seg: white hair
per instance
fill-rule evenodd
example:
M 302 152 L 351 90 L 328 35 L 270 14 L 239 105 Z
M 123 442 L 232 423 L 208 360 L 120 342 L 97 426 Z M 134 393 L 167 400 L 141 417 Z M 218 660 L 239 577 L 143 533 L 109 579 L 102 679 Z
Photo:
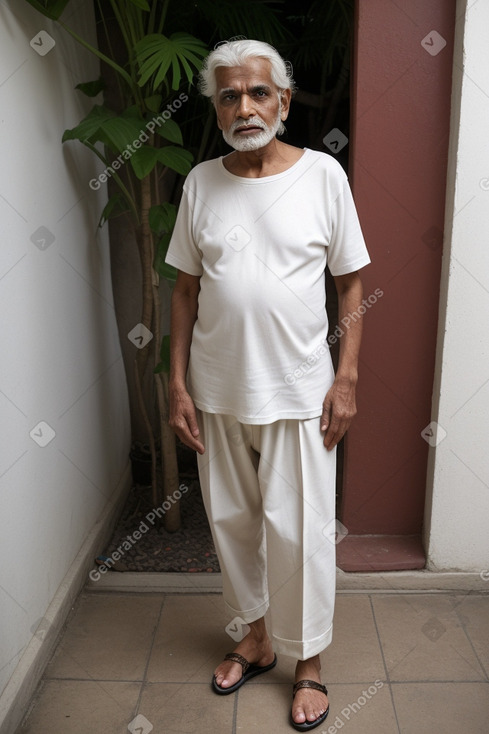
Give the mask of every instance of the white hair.
M 216 86 L 215 71 L 217 67 L 235 67 L 243 65 L 249 58 L 265 58 L 271 63 L 271 76 L 272 80 L 279 90 L 290 89 L 293 93 L 295 85 L 292 75 L 292 65 L 283 59 L 274 47 L 267 43 L 261 41 L 244 39 L 242 40 L 226 41 L 220 44 L 206 57 L 199 76 L 199 85 L 201 93 L 214 101 L 216 93 Z

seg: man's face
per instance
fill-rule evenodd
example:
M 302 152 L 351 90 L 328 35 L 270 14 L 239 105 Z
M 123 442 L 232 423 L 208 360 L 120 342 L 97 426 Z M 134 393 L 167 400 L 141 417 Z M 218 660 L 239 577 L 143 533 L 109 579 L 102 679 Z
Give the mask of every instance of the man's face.
M 282 121 L 287 118 L 290 101 L 290 90 L 279 90 L 272 80 L 270 62 L 263 58 L 252 58 L 240 67 L 217 67 L 216 72 L 217 91 L 215 99 L 218 127 L 222 130 L 224 138 L 229 145 L 239 151 L 252 151 L 265 147 L 275 136 Z

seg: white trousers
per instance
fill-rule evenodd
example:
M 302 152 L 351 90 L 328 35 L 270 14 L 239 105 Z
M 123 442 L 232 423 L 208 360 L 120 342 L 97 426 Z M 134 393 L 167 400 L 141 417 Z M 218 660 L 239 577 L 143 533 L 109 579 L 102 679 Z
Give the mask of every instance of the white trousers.
M 320 652 L 331 643 L 335 592 L 335 490 L 336 450 L 329 452 L 324 448 L 319 418 L 304 420 L 281 420 L 265 425 L 240 424 L 233 416 L 211 414 L 198 411 L 198 420 L 205 449 L 205 455 L 198 455 L 199 473 L 204 503 L 222 572 L 224 601 L 230 613 L 248 623 L 260 619 L 270 608 L 271 630 L 275 651 L 303 660 Z

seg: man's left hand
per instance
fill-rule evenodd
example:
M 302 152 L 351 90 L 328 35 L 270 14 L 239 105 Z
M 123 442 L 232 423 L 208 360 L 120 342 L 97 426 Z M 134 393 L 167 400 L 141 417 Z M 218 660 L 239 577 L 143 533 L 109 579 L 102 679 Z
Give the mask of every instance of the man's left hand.
M 356 413 L 355 389 L 355 385 L 348 380 L 337 378 L 328 392 L 323 403 L 323 410 L 320 423 L 321 431 L 325 431 L 323 443 L 327 450 L 332 450 L 344 436 L 350 425 L 352 420 Z

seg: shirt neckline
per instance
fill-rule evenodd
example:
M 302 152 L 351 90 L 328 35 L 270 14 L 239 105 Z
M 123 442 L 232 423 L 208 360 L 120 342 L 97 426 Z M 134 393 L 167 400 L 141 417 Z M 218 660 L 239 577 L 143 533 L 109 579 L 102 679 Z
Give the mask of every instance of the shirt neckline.
M 291 166 L 285 170 L 279 173 L 267 176 L 259 177 L 247 177 L 234 174 L 227 170 L 223 162 L 224 155 L 218 158 L 218 164 L 222 172 L 228 177 L 240 183 L 254 185 L 271 182 L 287 176 L 296 170 L 310 154 L 311 150 L 305 147 L 304 152 L 298 160 Z

